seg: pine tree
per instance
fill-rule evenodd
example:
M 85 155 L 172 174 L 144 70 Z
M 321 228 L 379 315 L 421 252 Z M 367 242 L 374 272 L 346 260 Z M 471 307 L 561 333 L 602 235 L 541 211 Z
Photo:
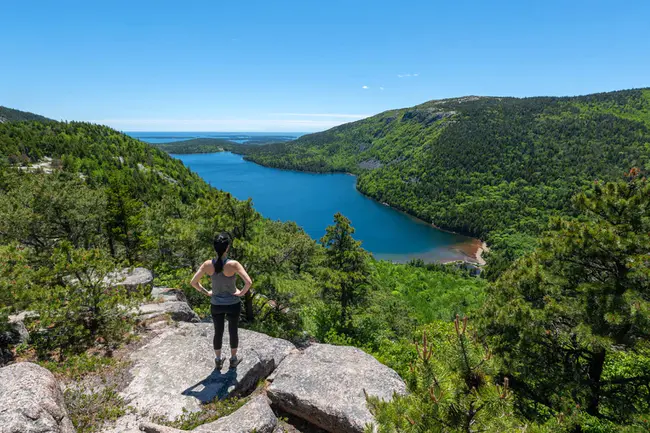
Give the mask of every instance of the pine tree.
M 144 226 L 143 222 L 144 210 L 143 203 L 133 197 L 134 195 L 126 183 L 122 183 L 124 176 L 115 176 L 111 183 L 111 187 L 107 191 L 107 230 L 109 245 L 111 253 L 114 257 L 119 257 L 119 246 L 123 247 L 125 255 L 130 264 L 135 263 L 141 248 L 143 241 Z
M 649 412 L 650 392 L 650 261 L 650 183 L 634 168 L 623 181 L 601 184 L 596 182 L 590 191 L 577 195 L 574 202 L 580 213 L 580 218 L 563 218 L 555 221 L 535 252 L 521 260 L 493 286 L 485 309 L 484 330 L 489 336 L 496 353 L 504 357 L 505 367 L 512 375 L 511 386 L 519 395 L 519 409 L 529 417 L 538 416 L 543 419 L 551 413 L 566 413 L 567 407 L 577 407 L 593 418 L 630 424 L 642 414 Z
M 417 359 L 410 366 L 410 371 L 406 378 L 410 394 L 406 396 L 395 396 L 391 402 L 384 402 L 372 397 L 368 398 L 369 406 L 377 421 L 379 433 L 403 432 L 408 433 L 440 432 L 449 433 L 501 432 L 520 431 L 520 424 L 513 416 L 511 392 L 508 377 L 498 379 L 494 374 L 497 370 L 491 354 L 468 324 L 467 316 L 461 320 L 457 315 L 452 332 L 448 326 L 429 326 L 422 334 L 421 342 L 416 343 Z M 370 425 L 366 431 L 373 431 Z
M 350 330 L 351 308 L 362 303 L 369 280 L 369 271 L 368 264 L 369 254 L 361 248 L 361 242 L 356 240 L 352 236 L 355 231 L 348 218 L 337 212 L 334 216 L 334 225 L 326 227 L 326 233 L 320 241 L 326 249 L 326 263 L 331 271 L 331 281 L 324 289 L 323 293 L 326 298 L 332 298 L 336 300 L 340 309 L 340 322 L 343 332 Z

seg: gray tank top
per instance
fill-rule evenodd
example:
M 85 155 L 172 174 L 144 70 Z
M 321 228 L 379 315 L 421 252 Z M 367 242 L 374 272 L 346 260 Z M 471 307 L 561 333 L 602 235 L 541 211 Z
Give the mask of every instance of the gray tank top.
M 216 272 L 211 275 L 211 287 L 212 291 L 211 304 L 216 305 L 232 305 L 240 302 L 240 298 L 233 295 L 236 291 L 236 274 L 229 277 L 224 275 L 223 272 L 216 273 Z M 215 266 L 216 259 L 212 259 L 212 262 Z M 227 263 L 228 259 L 223 264 Z

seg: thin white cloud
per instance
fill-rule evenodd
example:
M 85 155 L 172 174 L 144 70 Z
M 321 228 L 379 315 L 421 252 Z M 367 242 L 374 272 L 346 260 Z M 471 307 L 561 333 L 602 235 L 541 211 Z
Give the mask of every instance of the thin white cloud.
M 365 85 L 361 87 L 363 88 L 361 89 L 369 89 L 369 87 Z
M 379 88 L 382 92 L 384 89 L 384 87 L 379 87 Z
M 408 73 L 406 74 L 398 74 L 397 77 L 400 78 L 418 77 L 419 75 L 419 73 Z

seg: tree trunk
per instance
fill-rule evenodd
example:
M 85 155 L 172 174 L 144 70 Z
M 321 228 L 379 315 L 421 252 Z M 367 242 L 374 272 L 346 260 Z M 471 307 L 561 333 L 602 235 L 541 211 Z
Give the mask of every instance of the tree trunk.
M 251 323 L 254 319 L 253 304 L 253 296 L 251 292 L 250 291 L 245 294 L 245 314 L 246 320 Z
M 606 353 L 604 349 L 602 349 L 593 354 L 593 356 L 589 368 L 589 374 L 591 393 L 591 397 L 587 409 L 587 413 L 593 416 L 599 416 L 599 409 L 601 385 L 601 378 L 606 357 Z
M 108 230 L 108 240 L 110 252 L 111 256 L 114 258 L 116 257 L 116 253 L 113 236 L 109 227 Z
M 348 312 L 349 296 L 347 284 L 343 283 L 341 287 L 341 296 L 340 300 L 341 308 L 341 325 L 347 332 L 348 328 Z

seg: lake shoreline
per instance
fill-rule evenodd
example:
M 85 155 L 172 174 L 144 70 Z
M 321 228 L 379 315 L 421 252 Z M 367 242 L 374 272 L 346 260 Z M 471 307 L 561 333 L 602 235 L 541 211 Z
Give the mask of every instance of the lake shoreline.
M 485 242 L 478 239 L 473 238 L 473 241 L 467 244 L 460 244 L 461 246 L 457 249 L 468 257 L 475 259 L 467 262 L 474 264 L 478 266 L 483 266 L 487 263 L 483 257 L 483 253 L 488 252 L 489 248 Z M 456 262 L 453 260 L 442 262 L 445 263 L 451 263 Z
M 468 260 L 464 261 L 480 266 L 486 266 L 486 261 L 482 256 L 484 252 L 488 252 L 489 248 L 486 242 L 478 238 L 437 226 L 405 211 L 392 206 L 386 202 L 381 202 L 359 190 L 358 185 L 358 175 L 354 173 L 343 171 L 335 171 L 319 172 L 304 170 L 297 170 L 285 169 L 261 164 L 253 160 L 247 159 L 244 154 L 239 154 L 247 161 L 264 167 L 288 171 L 294 171 L 302 173 L 317 174 L 344 174 L 355 177 L 355 190 L 365 197 L 392 209 L 395 211 L 402 213 L 417 221 L 431 226 L 440 231 L 460 236 L 464 236 L 471 240 L 468 245 L 464 244 L 457 248 L 453 248 L 464 254 Z M 439 260 L 438 263 L 452 263 L 459 260 Z

